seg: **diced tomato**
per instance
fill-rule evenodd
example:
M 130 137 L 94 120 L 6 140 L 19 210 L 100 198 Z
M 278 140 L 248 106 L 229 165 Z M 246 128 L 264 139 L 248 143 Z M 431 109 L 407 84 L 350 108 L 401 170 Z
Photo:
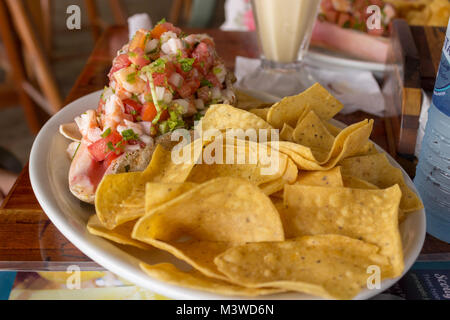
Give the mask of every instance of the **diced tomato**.
M 167 79 L 165 74 L 163 73 L 156 73 L 156 72 L 152 74 L 152 76 L 154 81 L 154 85 L 157 86 L 165 86 Z
M 141 113 L 141 117 L 143 121 L 151 121 L 156 117 L 157 113 L 157 112 L 156 108 L 154 104 L 150 102 L 146 102 L 143 107 Z
M 117 71 L 122 69 L 131 65 L 132 62 L 129 59 L 128 54 L 121 54 L 114 59 L 113 65 L 110 71 L 109 76 L 109 77 Z
M 161 35 L 166 32 L 169 31 L 164 25 L 165 24 L 159 24 L 155 26 L 151 32 L 151 34 L 152 38 L 159 39 L 160 39 Z
M 123 101 L 124 107 L 125 105 L 125 110 L 126 114 L 131 115 L 132 115 L 132 120 L 130 121 L 136 121 L 137 116 L 140 114 L 141 110 L 143 107 L 143 105 L 139 103 L 134 100 L 130 99 L 127 99 Z
M 111 165 L 112 161 L 118 158 L 119 156 L 119 155 L 113 152 L 110 152 L 106 157 L 102 164 L 105 171 Z
M 197 79 L 189 79 L 191 80 L 187 80 L 186 83 L 191 89 L 191 92 L 195 92 L 200 86 L 200 81 Z
M 129 55 L 129 59 L 133 64 L 137 65 L 139 69 L 149 64 L 150 64 L 150 58 L 146 56 L 144 51 L 142 48 L 138 47 L 128 54 Z
M 110 141 L 114 146 L 119 142 L 122 140 L 122 136 L 116 131 L 112 131 L 108 136 L 97 141 L 89 146 L 88 149 L 92 156 L 96 161 L 103 161 L 110 153 L 114 153 L 115 152 L 111 150 L 107 147 Z
M 205 76 L 206 80 L 207 80 L 212 83 L 213 86 L 216 87 L 222 88 L 222 85 L 218 79 L 213 73 L 210 73 Z
M 214 57 L 212 56 L 210 47 L 206 44 L 206 43 L 202 42 L 201 43 L 200 42 L 192 53 L 192 57 L 196 58 L 195 59 L 194 66 L 204 75 L 206 75 L 209 70 L 212 66 L 214 62 Z
M 168 119 L 169 119 L 170 116 L 168 110 L 166 109 L 164 110 L 163 110 L 160 117 L 160 121 L 164 121 Z
M 183 84 L 183 85 L 176 89 L 178 93 L 182 98 L 186 98 L 189 97 L 192 93 L 192 88 L 186 83 Z

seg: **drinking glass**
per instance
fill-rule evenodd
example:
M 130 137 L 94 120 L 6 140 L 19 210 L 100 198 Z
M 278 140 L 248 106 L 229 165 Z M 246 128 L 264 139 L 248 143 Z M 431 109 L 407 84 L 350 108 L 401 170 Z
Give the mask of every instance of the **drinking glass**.
M 308 69 L 303 63 L 303 59 L 308 50 L 314 24 L 316 20 L 320 3 L 320 0 L 252 0 L 252 4 L 260 46 L 262 52 L 261 59 L 261 68 L 255 71 L 256 74 L 249 75 L 246 80 L 246 84 L 253 83 L 257 90 L 261 85 L 261 80 L 265 79 L 270 82 L 271 78 L 285 82 L 289 89 L 283 90 L 295 94 L 301 92 L 310 86 L 315 82 L 313 77 Z M 279 96 L 278 92 L 268 92 Z M 264 89 L 270 90 L 270 86 Z

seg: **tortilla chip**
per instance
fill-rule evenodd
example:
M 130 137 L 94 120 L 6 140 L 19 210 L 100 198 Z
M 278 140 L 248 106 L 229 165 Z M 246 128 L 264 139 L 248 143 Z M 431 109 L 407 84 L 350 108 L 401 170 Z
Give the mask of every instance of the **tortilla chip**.
M 95 204 L 97 215 L 104 226 L 109 229 L 113 229 L 123 223 L 137 219 L 145 214 L 145 186 L 147 182 L 156 182 L 179 183 L 184 182 L 192 169 L 194 162 L 176 164 L 171 161 L 171 152 L 166 150 L 159 144 L 152 155 L 152 160 L 144 172 L 133 172 L 107 175 L 103 178 L 96 191 Z M 192 144 L 185 146 L 185 150 L 190 150 Z
M 423 205 L 420 199 L 413 190 L 409 188 L 405 182 L 403 175 L 400 169 L 391 165 L 385 154 L 380 153 L 366 156 L 354 157 L 346 159 L 341 162 L 342 170 L 342 175 L 349 175 L 366 181 L 382 189 L 398 184 L 402 192 L 402 198 L 400 204 L 401 210 L 406 213 L 412 212 L 423 208 Z
M 233 296 L 255 296 L 272 294 L 284 291 L 279 289 L 263 288 L 259 289 L 251 288 L 247 288 L 231 284 L 224 281 L 209 278 L 197 271 L 184 272 L 178 269 L 170 263 L 162 263 L 153 265 L 149 265 L 144 263 L 140 263 L 141 269 L 151 277 L 171 284 L 198 290 L 201 290 L 218 294 Z
M 236 90 L 235 92 L 237 100 L 237 106 L 238 108 L 247 110 L 252 109 L 256 109 L 268 107 L 272 105 L 273 103 L 263 101 L 252 96 L 247 94 L 240 90 Z
M 145 199 L 145 212 L 148 212 L 154 208 L 169 201 L 186 192 L 192 189 L 198 185 L 191 182 L 175 183 L 150 182 L 146 184 Z
M 228 140 L 222 150 L 222 156 L 219 163 L 214 162 L 210 164 L 206 163 L 198 164 L 194 167 L 187 181 L 198 183 L 203 183 L 212 179 L 222 177 L 232 177 L 246 179 L 256 185 L 260 185 L 281 178 L 286 169 L 288 159 L 286 155 L 275 150 L 271 150 L 266 145 L 257 143 L 250 141 L 241 141 L 244 146 L 236 145 L 230 145 Z M 267 159 L 263 153 L 267 154 Z M 218 147 L 223 145 L 219 144 Z
M 305 235 L 328 234 L 339 234 L 362 240 L 380 247 L 380 253 L 388 258 L 392 268 L 392 277 L 399 276 L 403 270 L 403 258 L 402 245 L 398 225 L 398 211 L 401 195 L 400 188 L 396 185 L 390 188 L 382 190 L 371 190 L 307 186 L 295 184 L 296 185 L 286 185 L 284 191 L 284 203 L 286 208 L 283 212 L 283 220 L 289 222 L 285 225 L 286 238 L 292 238 Z
M 328 121 L 323 121 L 324 126 L 327 128 L 328 132 L 334 136 L 335 138 L 343 129 L 336 126 L 332 124 Z
M 335 139 L 332 149 L 328 152 L 317 150 L 312 150 L 311 148 L 298 144 L 286 141 L 280 141 L 275 144 L 271 141 L 269 144 L 271 148 L 277 149 L 289 156 L 297 165 L 300 170 L 328 170 L 336 166 L 338 162 L 357 153 L 367 142 L 373 127 L 373 120 L 365 120 L 344 129 Z
M 371 183 L 361 179 L 352 176 L 344 175 L 343 174 L 342 178 L 344 185 L 344 187 L 348 188 L 361 189 L 379 189 L 378 187 Z
M 267 115 L 269 111 L 269 108 L 264 108 L 260 109 L 251 109 L 248 111 L 256 115 L 265 121 L 267 121 Z
M 186 235 L 198 240 L 213 241 L 228 241 L 233 243 L 284 240 L 284 234 L 279 215 L 269 198 L 250 182 L 242 179 L 232 178 L 218 178 L 200 185 L 165 204 L 157 207 L 148 213 L 138 221 L 133 231 L 133 238 L 144 236 L 153 239 L 165 241 L 174 241 Z
M 293 142 L 293 136 L 294 128 L 293 128 L 287 124 L 284 124 L 282 130 L 281 130 L 279 135 L 280 139 L 285 141 L 289 141 Z
M 203 132 L 210 130 L 242 129 L 245 130 L 250 129 L 255 130 L 264 129 L 269 130 L 273 128 L 265 121 L 256 115 L 247 111 L 236 108 L 230 105 L 219 104 L 210 106 L 204 117 L 201 120 Z
M 235 282 L 252 288 L 272 287 L 307 293 L 327 298 L 348 299 L 355 297 L 362 288 L 366 287 L 368 275 L 367 268 L 372 265 L 384 266 L 387 260 L 378 254 L 379 247 L 351 238 L 338 235 L 318 235 L 316 236 L 306 236 L 291 241 L 275 242 L 251 243 L 231 248 L 214 259 L 218 269 Z
M 276 128 L 281 129 L 284 123 L 286 123 L 292 127 L 295 127 L 298 120 L 304 110 L 305 106 L 309 105 L 314 112 L 322 119 L 327 120 L 331 119 L 335 115 L 343 108 L 343 105 L 318 83 L 317 83 L 298 95 L 284 98 L 279 102 L 275 104 L 271 107 L 267 116 L 268 123 L 269 123 Z
M 295 164 L 291 159 L 287 159 L 287 164 L 286 169 L 282 177 L 277 179 L 260 185 L 260 189 L 268 196 L 276 193 L 282 191 L 285 184 L 290 184 L 295 182 L 297 178 L 298 172 L 297 166 Z
M 112 230 L 105 228 L 100 221 L 96 215 L 92 215 L 89 219 L 87 226 L 88 231 L 92 234 L 98 236 L 102 237 L 114 242 L 125 245 L 129 245 L 143 249 L 150 249 L 151 247 L 144 243 L 131 238 L 131 233 L 136 221 L 131 221 L 123 224 L 119 226 Z
M 299 144 L 309 147 L 313 150 L 317 149 L 327 151 L 331 150 L 335 139 L 334 136 L 330 134 L 318 116 L 313 112 L 315 111 L 310 111 L 305 117 L 297 126 L 294 130 L 292 137 L 293 137 L 293 140 Z
M 233 245 L 231 243 L 225 242 L 198 241 L 194 240 L 190 240 L 182 242 L 165 242 L 149 238 L 144 235 L 140 235 L 135 238 L 137 239 L 159 249 L 170 253 L 179 259 L 187 263 L 206 276 L 226 281 L 229 279 L 220 272 L 214 262 L 214 258 L 225 251 Z
M 300 172 L 295 184 L 308 185 L 312 186 L 335 187 L 344 187 L 343 179 L 340 171 L 340 167 L 336 167 L 326 171 L 304 171 Z

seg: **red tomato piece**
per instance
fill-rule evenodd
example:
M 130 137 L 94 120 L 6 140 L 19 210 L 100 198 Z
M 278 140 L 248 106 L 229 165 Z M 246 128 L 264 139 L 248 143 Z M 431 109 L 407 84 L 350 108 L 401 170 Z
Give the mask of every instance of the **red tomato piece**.
M 130 99 L 127 99 L 123 101 L 123 102 L 125 109 L 126 114 L 133 116 L 131 121 L 136 121 L 137 116 L 140 114 L 141 110 L 143 107 L 143 105 L 139 103 L 134 100 Z
M 188 83 L 184 83 L 183 85 L 178 88 L 177 89 L 178 94 L 183 98 L 187 98 L 188 97 L 192 94 L 192 90 L 191 86 L 188 85 Z
M 213 73 L 208 73 L 210 74 L 207 74 L 205 78 L 210 82 L 211 82 L 214 87 L 217 87 L 222 88 L 222 85 L 218 79 Z
M 135 48 L 132 52 L 127 55 L 129 55 L 129 59 L 133 64 L 137 65 L 139 69 L 149 64 L 150 64 L 150 58 L 148 58 L 145 54 L 144 50 L 142 48 L 138 47 L 139 48 Z
M 118 158 L 119 156 L 119 155 L 113 152 L 110 152 L 105 159 L 102 164 L 105 171 L 111 165 L 112 161 Z
M 107 156 L 111 153 L 114 153 L 114 151 L 109 149 L 108 144 L 111 142 L 114 147 L 118 142 L 122 141 L 122 136 L 116 131 L 112 131 L 108 136 L 99 140 L 88 146 L 88 149 L 93 158 L 97 161 L 101 161 L 105 160 Z
M 206 43 L 202 42 L 201 43 L 200 42 L 192 53 L 192 57 L 196 58 L 195 59 L 195 63 L 194 64 L 199 71 L 203 74 L 206 75 L 212 66 L 214 62 L 214 57 L 212 56 L 210 47 L 209 47 Z
M 156 117 L 157 113 L 157 112 L 156 108 L 154 104 L 150 102 L 148 102 L 144 104 L 144 105 L 141 112 L 141 117 L 143 121 L 151 121 Z
M 154 81 L 154 85 L 157 86 L 165 86 L 167 79 L 166 75 L 163 73 L 153 73 L 152 76 Z

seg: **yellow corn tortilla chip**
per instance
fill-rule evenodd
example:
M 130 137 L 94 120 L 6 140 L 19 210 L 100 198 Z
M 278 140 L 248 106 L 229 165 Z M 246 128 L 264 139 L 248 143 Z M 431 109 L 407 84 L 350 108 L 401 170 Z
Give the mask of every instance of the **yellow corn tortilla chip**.
M 296 184 L 315 186 L 334 187 L 344 187 L 343 179 L 340 171 L 340 167 L 336 167 L 326 171 L 304 171 L 300 172 L 295 183 Z
M 373 120 L 369 121 L 365 120 L 348 127 L 341 132 L 335 140 L 332 148 L 328 153 L 324 152 L 312 151 L 309 147 L 286 141 L 280 141 L 275 144 L 271 141 L 269 144 L 271 148 L 277 149 L 286 154 L 295 162 L 300 170 L 327 170 L 335 167 L 338 162 L 357 153 L 367 142 L 373 127 Z
M 267 115 L 269 111 L 269 108 L 264 108 L 260 109 L 251 109 L 248 111 L 256 115 L 265 121 L 267 121 Z
M 109 240 L 120 244 L 129 245 L 143 249 L 147 249 L 152 248 L 144 243 L 131 238 L 131 233 L 135 224 L 135 221 L 131 221 L 123 224 L 119 226 L 112 230 L 105 228 L 100 221 L 96 215 L 92 215 L 89 219 L 87 226 L 88 231 L 92 234 L 105 238 Z
M 274 150 L 270 150 L 270 148 L 263 144 L 259 144 L 251 141 L 242 141 L 244 146 L 236 145 L 230 145 L 227 139 L 227 144 L 223 145 L 221 163 L 204 163 L 195 165 L 187 181 L 198 183 L 202 183 L 218 177 L 233 177 L 245 179 L 257 185 L 273 181 L 281 177 L 286 169 L 288 158 L 286 155 Z M 266 151 L 268 160 L 261 153 Z M 229 157 L 230 161 L 227 160 Z
M 166 203 L 152 210 L 145 216 L 138 220 L 133 231 L 134 238 L 138 235 L 144 235 L 149 238 L 165 241 L 174 241 L 186 235 L 198 240 L 213 241 L 226 241 L 236 243 L 244 242 L 275 241 L 285 239 L 279 215 L 269 198 L 256 186 L 248 181 L 236 178 L 217 178 L 202 184 Z
M 332 124 L 328 121 L 323 121 L 324 126 L 327 128 L 328 132 L 334 136 L 335 138 L 343 129 L 336 126 Z
M 293 136 L 294 128 L 293 128 L 287 124 L 284 124 L 282 130 L 281 130 L 279 135 L 280 139 L 285 141 L 289 141 L 293 142 Z
M 146 184 L 145 199 L 145 212 L 148 212 L 154 208 L 173 199 L 182 194 L 192 189 L 198 185 L 191 182 L 175 183 L 150 182 Z
M 363 189 L 379 189 L 378 187 L 371 183 L 361 179 L 352 176 L 344 175 L 343 174 L 342 178 L 344 185 L 344 187 L 348 188 Z
M 235 282 L 252 288 L 272 287 L 312 294 L 326 298 L 343 299 L 350 299 L 356 296 L 360 290 L 367 286 L 368 273 L 367 268 L 372 265 L 384 266 L 387 260 L 378 254 L 379 247 L 351 238 L 338 235 L 318 235 L 316 236 L 306 236 L 291 241 L 251 243 L 231 248 L 226 251 L 215 259 L 218 269 Z
M 334 136 L 329 133 L 327 129 L 323 124 L 319 117 L 311 110 L 297 126 L 294 130 L 293 135 L 293 140 L 297 143 L 309 147 L 313 150 L 321 150 L 328 151 L 332 148 L 335 138 Z
M 392 267 L 392 277 L 399 276 L 403 270 L 403 258 L 402 245 L 398 225 L 398 211 L 401 195 L 400 188 L 396 185 L 387 189 L 379 190 L 372 190 L 307 186 L 295 184 L 297 185 L 286 185 L 284 191 L 284 202 L 285 208 L 282 212 L 284 221 L 289 222 L 285 224 L 286 238 L 292 238 L 304 235 L 329 234 L 340 234 L 364 241 L 378 246 L 381 254 L 387 257 Z
M 400 204 L 401 210 L 406 213 L 415 211 L 424 207 L 421 201 L 414 191 L 409 188 L 406 184 L 401 170 L 391 165 L 385 154 L 381 154 L 370 155 L 350 158 L 346 159 L 341 162 L 342 170 L 342 175 L 349 175 L 369 182 L 380 188 L 387 188 L 393 185 L 398 184 L 402 192 L 402 198 Z
M 267 122 L 256 115 L 247 111 L 236 108 L 230 105 L 221 104 L 219 105 L 211 105 L 201 121 L 203 131 L 212 130 L 241 129 L 245 130 L 250 129 L 254 130 L 265 129 L 270 130 L 272 128 Z
M 154 182 L 181 183 L 185 181 L 193 167 L 195 161 L 177 164 L 171 161 L 171 152 L 166 150 L 159 144 L 153 153 L 152 158 L 148 166 L 144 172 L 133 172 L 107 175 L 103 178 L 96 191 L 95 204 L 96 212 L 100 220 L 105 227 L 109 229 L 113 229 L 120 224 L 137 219 L 145 214 L 145 186 L 147 182 Z M 194 144 L 190 144 L 185 147 L 185 150 L 189 150 Z
M 295 164 L 291 159 L 287 159 L 287 164 L 286 169 L 282 177 L 277 179 L 260 185 L 260 189 L 267 195 L 271 195 L 276 193 L 282 190 L 285 184 L 290 184 L 295 182 L 297 178 L 298 172 L 297 166 Z
M 203 275 L 217 279 L 228 281 L 227 277 L 220 272 L 214 262 L 214 258 L 225 251 L 233 245 L 227 242 L 203 241 L 190 240 L 182 242 L 164 242 L 146 237 L 145 234 L 138 234 L 135 238 L 150 245 L 159 249 L 170 253 L 179 259 L 184 261 L 203 274 Z
M 305 106 L 309 105 L 321 119 L 328 120 L 338 113 L 344 106 L 324 88 L 319 84 L 317 83 L 298 95 L 284 98 L 279 102 L 275 104 L 271 107 L 267 116 L 268 123 L 269 123 L 276 128 L 281 129 L 284 123 L 286 123 L 292 127 L 295 127 L 298 120 L 304 110 Z
M 235 92 L 237 100 L 237 106 L 238 108 L 247 110 L 252 109 L 256 109 L 268 107 L 272 105 L 273 103 L 263 101 L 243 92 L 244 91 L 238 90 L 235 91 Z
M 284 291 L 279 289 L 263 288 L 258 289 L 252 288 L 247 288 L 231 284 L 227 282 L 215 279 L 209 278 L 197 271 L 183 272 L 171 264 L 167 263 L 162 263 L 154 265 L 149 265 L 144 263 L 140 263 L 140 268 L 151 277 L 171 284 L 198 290 L 201 290 L 218 294 L 233 296 L 252 296 L 265 295 L 277 293 Z

